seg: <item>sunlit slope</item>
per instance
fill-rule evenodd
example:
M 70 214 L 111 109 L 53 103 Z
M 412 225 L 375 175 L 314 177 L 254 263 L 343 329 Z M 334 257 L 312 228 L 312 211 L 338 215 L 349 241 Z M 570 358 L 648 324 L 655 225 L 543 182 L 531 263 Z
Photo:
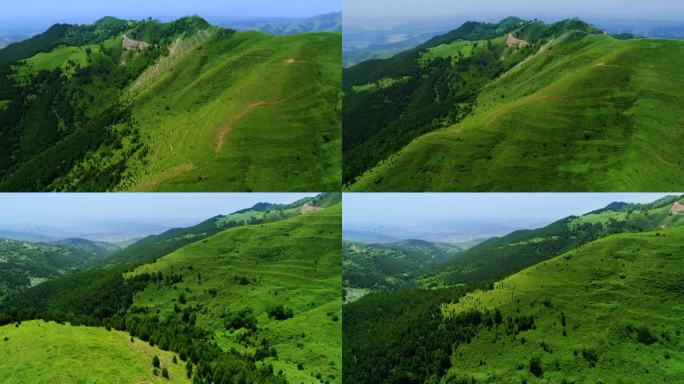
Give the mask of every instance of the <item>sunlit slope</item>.
M 60 325 L 53 322 L 30 321 L 21 323 L 17 328 L 14 324 L 0 327 L 0 381 L 4 383 L 75 383 L 102 384 L 119 383 L 123 384 L 138 383 L 190 383 L 185 374 L 185 367 L 179 359 L 177 364 L 173 363 L 173 353 L 162 351 L 138 339 L 132 339 L 127 333 L 101 328 L 94 328 L 79 326 Z M 167 368 L 169 375 L 168 379 L 162 377 L 159 369 L 159 376 L 154 376 L 152 360 L 155 355 L 159 358 L 161 368 Z
M 145 290 L 135 295 L 132 312 L 145 309 L 159 312 L 161 318 L 175 311 L 189 314 L 197 326 L 213 332 L 219 345 L 227 350 L 232 348 L 253 353 L 274 348 L 278 358 L 271 356 L 264 359 L 263 364 L 273 364 L 275 371 L 282 370 L 291 383 L 341 382 L 341 204 L 330 207 L 278 222 L 230 229 L 180 249 L 152 263 L 136 269 L 135 274 L 146 272 L 161 272 L 165 280 L 148 285 Z M 254 331 L 247 326 L 236 326 L 231 331 L 228 326 L 240 311 L 248 309 L 253 312 L 245 316 L 257 322 Z M 293 317 L 282 320 L 271 318 L 267 312 L 281 304 L 292 311 Z
M 234 190 L 286 191 L 303 190 L 332 190 L 340 184 L 341 132 L 340 114 L 341 60 L 341 35 L 337 33 L 319 33 L 283 36 L 276 36 L 253 32 L 215 31 L 212 35 L 186 46 L 179 42 L 171 47 L 170 54 L 142 75 L 129 89 L 132 100 L 133 116 L 141 131 L 142 139 L 148 149 L 141 161 L 137 157 L 128 162 L 129 176 L 118 188 L 144 191 L 187 190 L 229 191 Z
M 620 234 L 601 239 L 522 271 L 497 283 L 492 291 L 471 293 L 457 303 L 443 306 L 445 314 L 473 309 L 500 309 L 504 319 L 501 325 L 481 328 L 470 344 L 462 344 L 454 351 L 449 376 L 475 378 L 477 383 L 576 383 L 671 383 L 684 381 L 684 347 L 681 333 L 684 326 L 683 272 L 684 268 L 684 228 L 679 227 L 637 234 Z M 532 315 L 534 327 L 520 332 L 515 320 L 509 328 L 507 316 L 512 320 Z M 529 361 L 539 357 L 542 372 L 532 373 Z
M 480 191 L 644 191 L 677 189 L 684 175 L 684 150 L 684 74 L 679 70 L 684 64 L 684 42 L 646 39 L 622 41 L 605 35 L 576 36 L 571 33 L 549 43 L 539 52 L 487 86 L 479 96 L 475 113 L 460 124 L 422 136 L 368 172 L 351 186 L 351 190 L 375 190 L 438 191 L 457 190 Z

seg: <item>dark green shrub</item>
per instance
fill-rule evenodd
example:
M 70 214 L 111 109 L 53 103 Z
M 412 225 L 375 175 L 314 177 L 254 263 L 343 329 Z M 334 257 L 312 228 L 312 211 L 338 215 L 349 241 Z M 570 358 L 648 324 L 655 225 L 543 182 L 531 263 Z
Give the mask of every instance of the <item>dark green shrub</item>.
M 529 370 L 533 375 L 537 377 L 541 377 L 543 374 L 543 370 L 540 359 L 541 358 L 535 357 L 529 360 Z
M 270 318 L 274 318 L 277 320 L 285 320 L 293 317 L 293 312 L 291 308 L 284 307 L 282 304 L 280 304 L 268 310 L 268 315 Z

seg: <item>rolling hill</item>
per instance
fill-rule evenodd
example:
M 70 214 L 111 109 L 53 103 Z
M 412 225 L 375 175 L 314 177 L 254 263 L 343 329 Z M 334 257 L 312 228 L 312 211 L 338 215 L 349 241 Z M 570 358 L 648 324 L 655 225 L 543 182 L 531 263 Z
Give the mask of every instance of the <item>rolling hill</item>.
M 467 295 L 457 303 L 444 306 L 447 316 L 474 310 L 482 312 L 498 309 L 506 319 L 526 317 L 532 319 L 534 326 L 530 329 L 513 331 L 506 323 L 481 329 L 470 343 L 459 345 L 452 356 L 453 364 L 446 378 L 473 378 L 479 383 L 564 382 L 668 383 L 684 381 L 684 351 L 681 334 L 684 324 L 682 294 L 682 263 L 684 227 L 634 234 L 620 234 L 601 239 L 515 274 L 495 284 L 494 289 L 486 292 L 478 291 Z
M 88 26 L 57 25 L 42 34 L 0 50 L 1 89 L 0 94 L 0 136 L 3 148 L 0 157 L 0 189 L 15 191 L 278 191 L 333 190 L 340 182 L 341 105 L 340 100 L 340 33 L 310 33 L 279 36 L 257 32 L 239 32 L 215 27 L 198 17 L 186 17 L 166 24 L 151 20 L 137 22 L 106 18 Z
M 676 189 L 683 159 L 677 145 L 684 140 L 681 85 L 684 80 L 676 70 L 682 63 L 684 45 L 681 41 L 650 39 L 618 39 L 578 20 L 568 20 L 554 24 L 508 18 L 497 24 L 466 23 L 460 28 L 387 60 L 367 61 L 344 71 L 344 180 L 352 191 L 515 191 L 642 191 Z
M 683 196 L 670 196 L 648 204 L 611 204 L 603 209 L 580 216 L 573 216 L 562 219 L 542 228 L 516 231 L 502 237 L 490 239 L 467 250 L 443 265 L 434 273 L 423 278 L 421 283 L 425 286 L 436 286 L 496 280 L 548 259 L 569 251 L 590 242 L 613 234 L 629 232 L 644 232 L 684 225 L 684 215 L 671 213 L 672 208 L 684 200 Z
M 684 371 L 681 332 L 683 326 L 681 290 L 683 220 L 681 196 L 669 196 L 648 204 L 613 203 L 602 209 L 580 216 L 573 216 L 538 230 L 520 231 L 504 237 L 487 241 L 466 251 L 439 267 L 433 275 L 418 279 L 416 284 L 405 289 L 372 293 L 343 306 L 344 383 L 380 382 L 389 383 L 424 382 L 459 383 L 568 383 L 601 382 L 634 383 L 644 382 L 665 383 L 682 381 Z
M 16 325 L 6 325 L 0 328 L 0 338 L 4 340 L 0 352 L 0 380 L 4 383 L 52 382 L 59 383 L 90 383 L 94 384 L 117 383 L 123 384 L 134 383 L 190 383 L 184 367 L 178 359 L 173 363 L 173 354 L 154 347 L 123 332 L 98 328 L 78 327 L 51 322 L 29 321 Z M 159 358 L 161 367 L 168 370 L 169 378 L 162 378 L 160 368 L 154 375 L 152 361 L 155 355 Z
M 125 256 L 115 254 L 100 267 L 68 274 L 28 289 L 0 304 L 0 324 L 42 320 L 118 330 L 161 350 L 172 352 L 186 376 L 199 383 L 282 383 L 293 382 L 316 383 L 341 383 L 341 255 L 341 195 L 336 193 L 321 195 L 287 204 L 260 203 L 251 208 L 215 218 L 193 228 L 176 230 L 147 240 L 145 246 Z M 45 367 L 34 380 L 51 377 L 52 361 L 39 361 Z M 216 223 L 237 218 L 245 221 L 216 229 Z M 97 348 L 108 350 L 108 343 L 116 340 L 103 338 Z M 78 338 L 84 327 L 71 327 L 68 331 Z M 137 374 L 137 366 L 132 365 L 126 374 Z M 80 378 L 87 378 L 88 369 L 77 372 Z M 122 350 L 121 358 L 128 358 Z

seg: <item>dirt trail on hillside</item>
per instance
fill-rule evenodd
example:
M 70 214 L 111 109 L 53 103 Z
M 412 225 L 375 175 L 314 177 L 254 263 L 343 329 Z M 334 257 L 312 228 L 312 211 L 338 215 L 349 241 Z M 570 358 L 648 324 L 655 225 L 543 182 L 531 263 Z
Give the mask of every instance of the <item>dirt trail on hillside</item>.
M 496 121 L 501 117 L 519 108 L 536 101 L 547 100 L 554 100 L 559 98 L 546 95 L 539 95 L 537 96 L 524 98 L 524 99 L 517 101 L 510 105 L 500 109 L 488 120 L 487 125 L 490 125 Z
M 283 103 L 288 99 L 284 99 L 286 100 L 272 101 L 259 100 L 249 104 L 241 111 L 236 115 L 231 118 L 225 123 L 221 127 L 215 138 L 216 145 L 215 148 L 216 155 L 218 155 L 225 143 L 226 138 L 232 131 L 234 126 L 247 115 L 257 108 L 264 106 L 277 105 Z
M 190 162 L 163 171 L 137 185 L 133 190 L 140 192 L 147 192 L 156 191 L 160 184 L 166 181 L 177 177 L 190 172 L 196 169 L 196 166 L 191 162 Z

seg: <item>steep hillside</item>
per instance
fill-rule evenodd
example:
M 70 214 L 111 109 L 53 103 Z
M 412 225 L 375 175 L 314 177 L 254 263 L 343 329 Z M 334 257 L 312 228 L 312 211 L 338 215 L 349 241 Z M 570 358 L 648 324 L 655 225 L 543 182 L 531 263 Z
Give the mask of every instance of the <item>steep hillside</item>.
M 38 243 L 5 239 L 0 239 L 0 303 L 23 289 L 39 284 L 49 279 L 55 278 L 69 272 L 73 272 L 87 267 L 108 256 L 117 248 L 113 245 L 105 243 L 96 243 L 85 240 L 77 239 L 66 240 L 53 243 Z
M 120 251 L 103 260 L 104 265 L 137 265 L 151 262 L 184 246 L 204 239 L 224 230 L 235 227 L 260 224 L 277 221 L 300 215 L 311 210 L 326 208 L 341 201 L 341 193 L 326 193 L 309 198 L 305 198 L 289 204 L 280 204 L 260 203 L 250 208 L 243 209 L 228 215 L 220 215 L 188 228 L 178 228 L 167 231 L 159 235 L 152 235 L 140 240 Z
M 675 181 L 682 177 L 682 156 L 677 144 L 684 142 L 682 78 L 677 71 L 684 56 L 684 43 L 679 41 L 643 39 L 619 40 L 603 34 L 576 19 L 548 26 L 535 23 L 511 24 L 495 36 L 477 34 L 478 42 L 463 33 L 467 25 L 441 40 L 440 44 L 397 56 L 390 63 L 372 62 L 358 66 L 369 78 L 353 73 L 352 79 L 360 78 L 359 82 L 377 82 L 377 77 L 395 79 L 392 83 L 385 82 L 381 90 L 355 91 L 345 78 L 345 157 L 345 182 L 353 182 L 351 190 L 462 191 L 510 191 L 523 189 L 529 191 L 642 191 L 677 189 Z M 467 64 L 474 60 L 490 75 L 473 77 Z M 446 79 L 437 86 L 425 87 L 422 82 L 440 77 Z M 370 112 L 362 116 L 353 107 L 362 104 L 371 105 Z M 388 96 L 404 102 L 385 104 Z M 368 151 L 369 145 L 379 147 L 379 151 Z M 421 108 L 409 114 L 414 105 Z M 487 62 L 482 56 L 496 60 Z M 513 44 L 521 40 L 528 44 Z
M 502 237 L 490 239 L 466 251 L 441 267 L 434 274 L 423 278 L 421 283 L 427 286 L 485 281 L 498 279 L 598 239 L 617 233 L 650 231 L 670 227 L 678 227 L 684 225 L 684 215 L 671 213 L 672 207 L 682 200 L 682 196 L 670 196 L 648 204 L 624 204 L 614 203 L 605 208 L 578 217 L 574 216 L 562 219 L 543 228 L 517 231 Z
M 462 344 L 455 348 L 451 360 L 453 364 L 445 380 L 473 377 L 477 383 L 564 382 L 668 383 L 684 381 L 684 347 L 681 332 L 684 327 L 684 307 L 682 287 L 684 228 L 679 227 L 640 234 L 615 235 L 591 243 L 525 270 L 495 284 L 494 290 L 468 294 L 457 303 L 443 306 L 447 316 L 474 310 L 483 312 L 497 308 L 505 319 L 501 325 L 482 328 L 470 343 Z M 529 318 L 534 327 L 525 330 L 511 326 L 513 318 Z
M 405 240 L 384 244 L 363 244 L 343 241 L 343 285 L 346 300 L 352 300 L 361 294 L 373 291 L 404 288 L 412 285 L 416 279 L 432 272 L 434 268 L 450 260 L 463 252 L 461 247 L 443 243 L 434 243 L 418 240 Z
M 317 33 L 282 36 L 215 28 L 199 17 L 187 17 L 167 24 L 149 20 L 138 22 L 104 19 L 91 28 L 68 26 L 39 38 L 0 50 L 0 57 L 9 61 L 0 70 L 4 74 L 0 94 L 0 135 L 3 150 L 0 156 L 0 190 L 41 190 L 95 191 L 112 190 L 154 191 L 158 190 L 271 191 L 332 190 L 340 181 L 340 43 L 340 33 Z
M 184 366 L 172 353 L 163 351 L 150 345 L 123 332 L 79 326 L 60 325 L 52 322 L 30 321 L 16 325 L 7 325 L 0 328 L 0 337 L 2 345 L 0 349 L 0 380 L 4 383 L 22 383 L 37 382 L 106 384 L 113 383 L 127 384 L 132 383 L 191 383 L 186 375 Z M 160 361 L 160 366 L 154 375 L 152 361 L 156 355 Z M 160 375 L 163 368 L 167 369 L 169 378 L 165 378 Z
M 232 348 L 257 354 L 264 363 L 273 364 L 275 371 L 282 370 L 290 382 L 341 382 L 341 355 L 340 243 L 340 224 L 341 206 L 339 205 L 282 221 L 262 225 L 234 228 L 187 246 L 156 261 L 135 270 L 132 275 L 160 273 L 174 279 L 149 285 L 135 296 L 131 311 L 158 312 L 162 317 L 178 313 L 191 316 L 192 322 L 212 333 L 220 346 L 226 350 Z

